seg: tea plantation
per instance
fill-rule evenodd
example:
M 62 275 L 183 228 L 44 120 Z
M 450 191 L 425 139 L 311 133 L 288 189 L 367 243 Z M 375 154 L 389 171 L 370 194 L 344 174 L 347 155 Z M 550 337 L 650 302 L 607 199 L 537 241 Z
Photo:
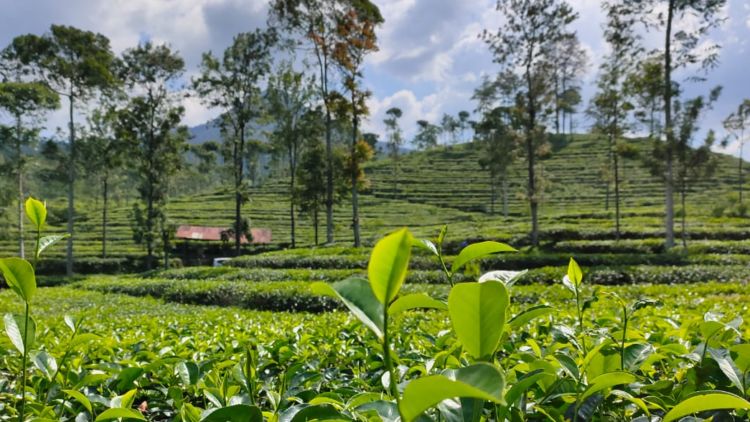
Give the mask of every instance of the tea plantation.
M 311 420 L 462 421 L 498 420 L 521 421 L 644 421 L 747 420 L 750 410 L 750 336 L 747 281 L 750 277 L 750 227 L 740 211 L 724 205 L 733 189 L 736 160 L 721 156 L 717 182 L 693 187 L 688 211 L 690 236 L 686 248 L 662 251 L 661 188 L 639 160 L 626 160 L 622 237 L 614 241 L 612 211 L 602 209 L 604 188 L 592 163 L 602 159 L 603 147 L 588 136 L 557 143 L 554 158 L 545 162 L 551 183 L 542 211 L 542 246 L 529 248 L 524 203 L 517 197 L 521 176 L 514 176 L 508 218 L 487 212 L 488 185 L 471 144 L 402 156 L 400 172 L 392 172 L 390 160 L 376 161 L 367 168 L 373 189 L 361 198 L 366 248 L 351 248 L 346 202 L 337 207 L 337 244 L 312 248 L 312 227 L 303 220 L 298 235 L 305 247 L 244 255 L 221 267 L 188 267 L 129 274 L 82 275 L 69 279 L 55 275 L 64 255 L 59 237 L 27 238 L 28 251 L 43 252 L 38 260 L 2 259 L 0 268 L 10 289 L 0 290 L 6 335 L 0 336 L 0 420 L 151 421 L 306 421 Z M 76 238 L 80 272 L 105 272 L 144 253 L 132 240 L 128 204 L 119 204 L 111 213 L 109 259 L 99 259 L 98 208 L 81 210 Z M 273 229 L 275 246 L 283 246 L 289 236 L 285 178 L 280 177 L 255 188 L 246 210 L 255 226 Z M 230 226 L 232 201 L 222 192 L 175 199 L 169 205 L 170 219 L 181 224 Z M 29 201 L 29 228 L 61 233 L 57 205 Z M 11 235 L 2 242 L 2 256 L 16 255 Z

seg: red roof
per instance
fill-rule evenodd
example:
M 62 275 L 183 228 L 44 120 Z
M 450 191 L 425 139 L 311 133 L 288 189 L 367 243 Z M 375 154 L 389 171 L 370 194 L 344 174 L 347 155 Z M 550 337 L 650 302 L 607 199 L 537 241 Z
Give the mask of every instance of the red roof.
M 177 228 L 175 237 L 178 239 L 211 241 L 218 241 L 222 240 L 221 235 L 227 228 L 182 225 Z M 271 230 L 263 228 L 251 228 L 252 243 L 257 244 L 266 244 L 271 243 L 272 239 Z M 245 244 L 248 243 L 244 234 L 241 238 L 241 243 Z

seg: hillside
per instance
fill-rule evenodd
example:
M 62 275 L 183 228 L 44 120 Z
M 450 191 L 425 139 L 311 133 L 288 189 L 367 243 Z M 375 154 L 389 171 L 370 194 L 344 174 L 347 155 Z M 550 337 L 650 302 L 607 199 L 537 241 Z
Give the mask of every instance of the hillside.
M 521 161 L 512 168 L 509 193 L 509 218 L 502 217 L 499 195 L 493 216 L 489 214 L 490 185 L 487 174 L 478 164 L 480 153 L 472 143 L 406 154 L 399 159 L 400 170 L 394 178 L 393 163 L 390 159 L 377 160 L 366 167 L 372 189 L 361 196 L 363 239 L 368 245 L 393 228 L 407 226 L 420 236 L 433 236 L 442 224 L 448 224 L 453 238 L 500 238 L 522 246 L 529 228 L 526 206 L 523 197 L 525 179 Z M 622 166 L 623 182 L 622 189 L 623 239 L 616 247 L 596 245 L 612 240 L 613 206 L 605 210 L 605 186 L 600 175 L 606 152 L 605 144 L 588 135 L 580 135 L 570 141 L 556 140 L 550 158 L 541 162 L 548 185 L 540 211 L 540 225 L 546 249 L 566 251 L 641 249 L 658 250 L 662 231 L 663 199 L 662 186 L 638 159 L 625 159 Z M 719 165 L 714 177 L 692 187 L 689 198 L 688 222 L 694 247 L 724 239 L 742 239 L 747 220 L 729 217 L 715 218 L 711 213 L 736 187 L 736 158 L 717 154 Z M 253 226 L 271 228 L 275 244 L 289 243 L 289 215 L 286 179 L 276 178 L 252 188 L 251 201 L 243 208 Z M 233 215 L 233 200 L 226 192 L 214 192 L 173 199 L 168 208 L 171 223 L 230 227 Z M 129 219 L 132 204 L 123 199 L 114 203 L 110 212 L 108 256 L 117 258 L 142 254 L 142 248 L 133 243 Z M 76 254 L 79 259 L 93 258 L 100 254 L 100 211 L 97 203 L 82 203 L 78 210 Z M 336 208 L 336 242 L 344 245 L 352 240 L 349 225 L 351 214 L 350 204 L 345 201 Z M 313 230 L 309 219 L 299 218 L 298 223 L 298 243 L 303 246 L 313 244 Z M 0 254 L 11 255 L 17 252 L 14 229 L 0 243 Z M 50 257 L 62 258 L 65 248 L 56 245 Z M 62 225 L 53 218 L 51 230 L 59 231 Z M 320 239 L 325 239 L 325 228 L 321 218 Z M 634 141 L 644 151 L 644 141 Z M 62 204 L 50 204 L 51 208 L 62 208 Z

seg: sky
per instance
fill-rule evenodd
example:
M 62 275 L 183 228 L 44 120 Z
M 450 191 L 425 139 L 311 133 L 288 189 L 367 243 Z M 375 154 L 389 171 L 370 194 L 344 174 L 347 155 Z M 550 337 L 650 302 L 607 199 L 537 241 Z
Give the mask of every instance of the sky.
M 495 31 L 503 18 L 495 9 L 496 0 L 374 0 L 386 22 L 378 29 L 379 51 L 368 56 L 364 71 L 366 87 L 373 92 L 369 105 L 371 115 L 364 125 L 365 130 L 383 134 L 385 111 L 395 106 L 403 110 L 402 126 L 407 140 L 414 135 L 417 120 L 422 119 L 437 123 L 444 113 L 456 114 L 462 110 L 472 111 L 476 106 L 470 99 L 482 76 L 496 73 L 499 69 L 479 35 L 484 29 Z M 168 43 L 182 54 L 187 64 L 186 81 L 196 73 L 202 52 L 210 50 L 219 54 L 230 44 L 233 35 L 266 25 L 267 0 L 0 0 L 0 45 L 7 45 L 15 35 L 27 33 L 43 34 L 53 24 L 65 24 L 101 33 L 110 38 L 114 52 L 119 53 L 145 39 Z M 750 2 L 746 0 L 729 0 L 723 14 L 726 19 L 721 28 L 710 33 L 708 38 L 722 46 L 719 66 L 708 73 L 706 82 L 698 84 L 685 82 L 687 96 L 706 94 L 714 85 L 725 86 L 721 98 L 700 124 L 704 131 L 710 127 L 723 137 L 721 121 L 739 105 L 743 98 L 750 98 L 748 41 L 750 37 Z M 580 17 L 572 26 L 589 55 L 589 70 L 584 77 L 584 100 L 593 94 L 597 68 L 607 50 L 602 38 L 601 26 L 604 19 L 598 0 L 569 0 Z M 205 108 L 197 98 L 187 98 L 184 123 L 193 126 L 205 123 L 220 112 Z M 61 111 L 50 116 L 48 129 L 65 126 L 65 113 Z M 645 42 L 656 46 L 660 33 L 644 33 Z M 692 69 L 676 75 L 678 80 L 701 74 Z M 738 144 L 732 141 L 724 151 L 737 155 Z M 591 124 L 580 114 L 576 125 L 583 128 Z M 746 148 L 744 158 L 750 159 L 750 148 Z M 690 18 L 678 25 L 691 26 Z

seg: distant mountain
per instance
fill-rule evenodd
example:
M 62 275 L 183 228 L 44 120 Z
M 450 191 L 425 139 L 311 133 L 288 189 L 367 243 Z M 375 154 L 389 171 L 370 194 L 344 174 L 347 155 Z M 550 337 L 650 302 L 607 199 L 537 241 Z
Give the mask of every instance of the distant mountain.
M 209 141 L 221 142 L 221 137 L 220 130 L 215 120 L 200 125 L 189 128 L 190 137 L 188 142 L 192 145 L 199 145 Z

